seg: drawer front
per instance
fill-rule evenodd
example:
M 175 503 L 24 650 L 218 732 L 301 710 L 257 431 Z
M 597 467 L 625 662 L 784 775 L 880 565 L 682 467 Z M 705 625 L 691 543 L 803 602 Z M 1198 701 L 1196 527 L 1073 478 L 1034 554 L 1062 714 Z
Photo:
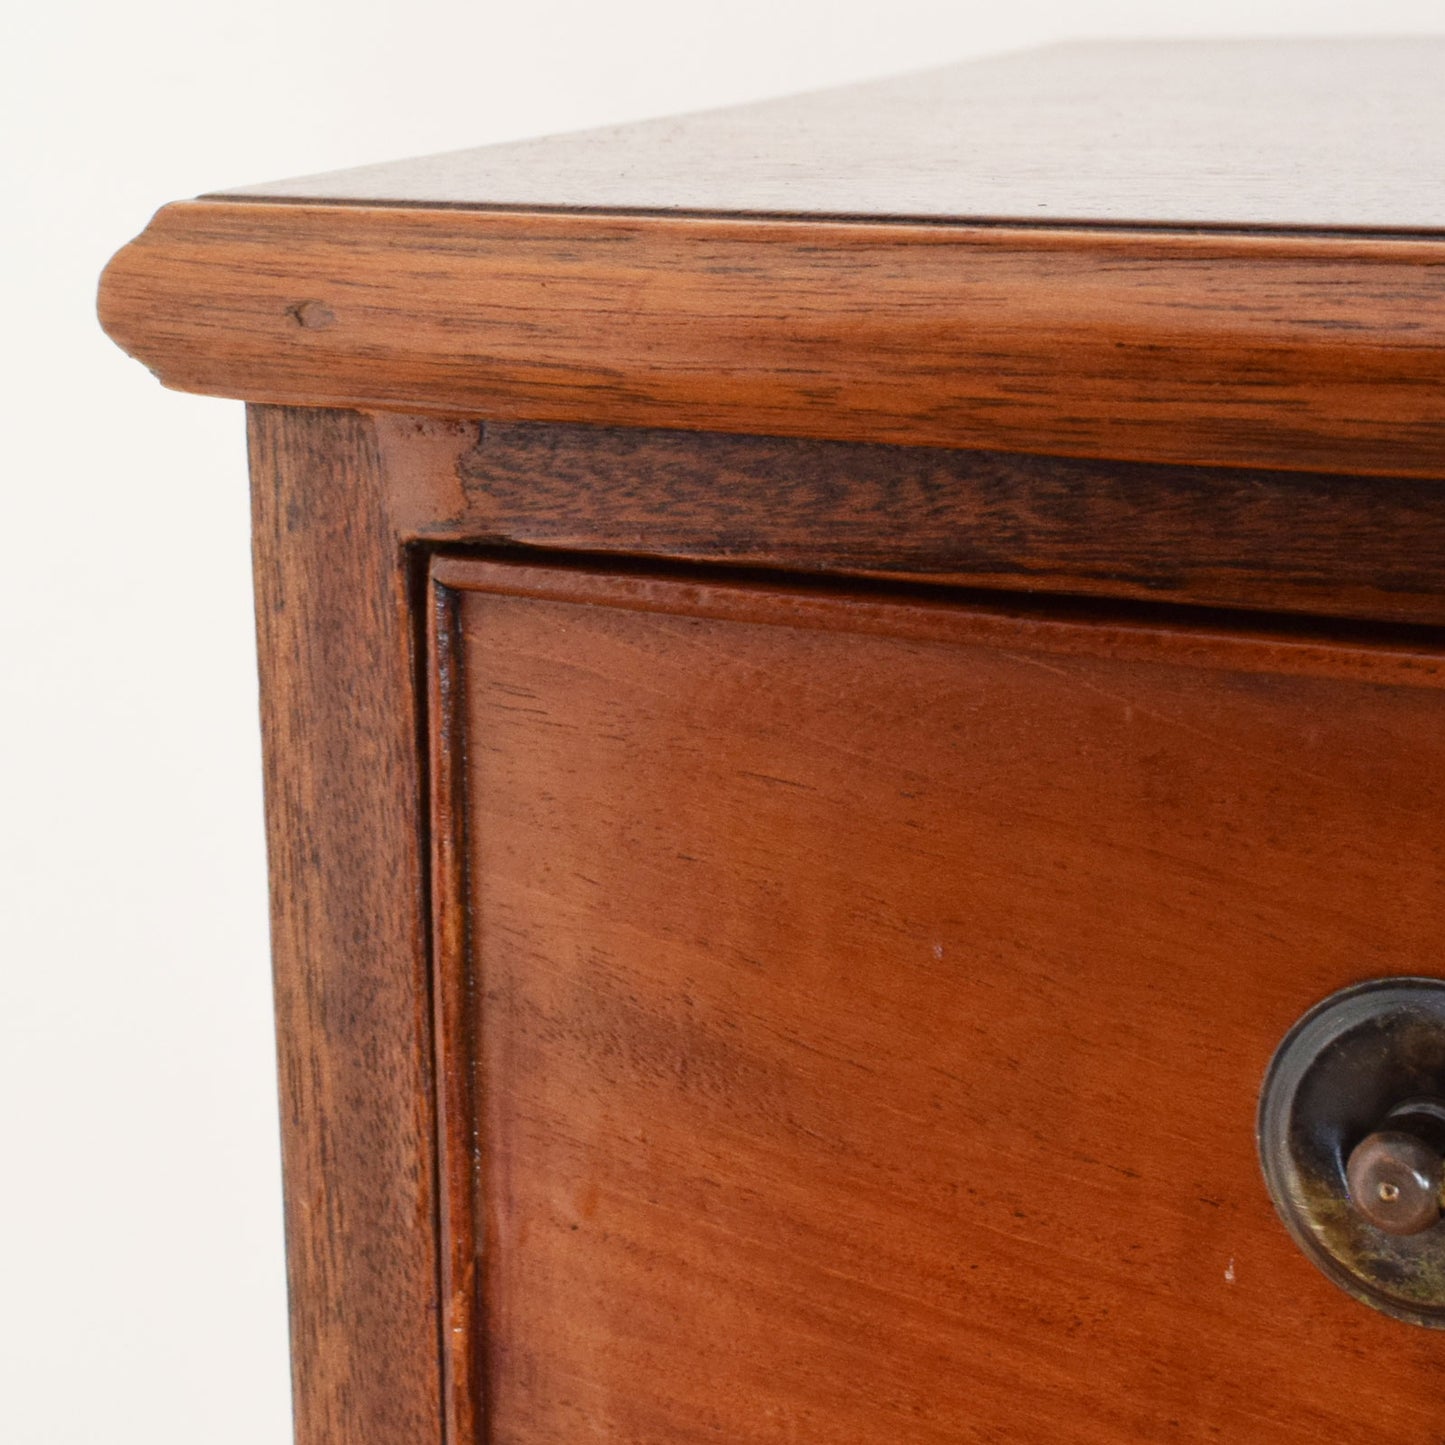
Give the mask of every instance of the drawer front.
M 1445 662 L 1425 651 L 982 612 L 920 602 L 642 579 L 454 560 L 434 565 L 440 1003 L 454 1418 L 460 1432 L 500 1442 L 971 1442 L 1344 1441 L 1437 1445 L 1445 1429 L 1445 1336 L 1376 1315 L 1326 1282 L 1291 1243 L 1262 1186 L 1253 1137 L 1259 1084 L 1275 1045 L 1303 1010 L 1346 983 L 1394 973 L 1440 974 L 1445 895 Z

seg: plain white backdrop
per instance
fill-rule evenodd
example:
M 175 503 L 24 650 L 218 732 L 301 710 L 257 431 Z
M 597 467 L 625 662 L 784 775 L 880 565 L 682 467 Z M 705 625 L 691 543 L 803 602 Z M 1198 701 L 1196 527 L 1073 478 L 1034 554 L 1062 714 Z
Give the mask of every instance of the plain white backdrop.
M 1445 31 L 1442 0 L 1072 0 L 1016 0 L 1006 5 L 930 0 L 533 1 L 509 5 L 422 0 L 255 0 L 244 6 L 137 0 L 121 5 L 61 0 L 12 13 L 0 68 L 3 110 L 4 554 L 0 577 L 0 1441 L 18 1445 L 282 1445 L 289 1437 L 285 1308 L 241 405 L 168 393 L 104 339 L 93 318 L 94 283 L 105 261 L 165 201 L 231 185 L 763 97 L 1071 37 L 1225 34 L 1434 33 Z

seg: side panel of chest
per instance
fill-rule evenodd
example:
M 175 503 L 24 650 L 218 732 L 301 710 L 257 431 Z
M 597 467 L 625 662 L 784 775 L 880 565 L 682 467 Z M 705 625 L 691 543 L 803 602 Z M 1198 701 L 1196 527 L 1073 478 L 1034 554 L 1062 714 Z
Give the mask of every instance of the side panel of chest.
M 1382 1431 L 1404 1445 L 1440 1436 L 1441 1337 L 1375 1316 L 1316 1276 L 1275 1219 L 1255 1162 L 1252 1113 L 1270 1050 L 1301 1011 L 1338 986 L 1376 974 L 1437 972 L 1445 889 L 1443 660 L 1396 650 L 1011 616 L 933 605 L 442 560 L 436 564 L 441 1011 L 457 1417 L 474 1436 L 499 1441 L 863 1441 L 1346 1439 Z

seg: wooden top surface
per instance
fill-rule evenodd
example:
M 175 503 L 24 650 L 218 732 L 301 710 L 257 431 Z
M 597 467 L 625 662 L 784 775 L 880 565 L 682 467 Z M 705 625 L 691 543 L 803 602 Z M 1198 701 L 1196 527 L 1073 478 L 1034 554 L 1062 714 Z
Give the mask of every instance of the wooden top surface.
M 101 285 L 100 316 L 113 337 L 172 387 L 263 402 L 514 420 L 720 431 L 1162 462 L 1445 478 L 1445 41 L 1305 42 L 1071 45 L 813 97 L 281 184 L 168 206 L 111 262 Z
M 236 196 L 435 205 L 986 221 L 1429 231 L 1445 229 L 1445 39 L 1313 40 L 1068 44 L 775 101 L 367 167 L 229 191 Z

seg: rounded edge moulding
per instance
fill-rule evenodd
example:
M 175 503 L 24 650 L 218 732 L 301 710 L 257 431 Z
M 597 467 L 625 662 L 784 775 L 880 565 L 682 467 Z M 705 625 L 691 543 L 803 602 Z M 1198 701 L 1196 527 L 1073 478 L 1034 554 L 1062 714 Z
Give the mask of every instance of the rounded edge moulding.
M 1425 80 L 1445 71 L 1445 43 L 1301 41 L 1064 46 L 786 101 L 372 168 L 170 205 L 109 266 L 99 300 L 105 329 L 171 387 L 268 403 L 1005 450 L 1114 459 L 1435 477 L 1445 475 L 1445 100 Z M 1081 136 L 1101 158 L 1065 185 Z M 1261 106 L 1291 121 L 1268 132 Z

